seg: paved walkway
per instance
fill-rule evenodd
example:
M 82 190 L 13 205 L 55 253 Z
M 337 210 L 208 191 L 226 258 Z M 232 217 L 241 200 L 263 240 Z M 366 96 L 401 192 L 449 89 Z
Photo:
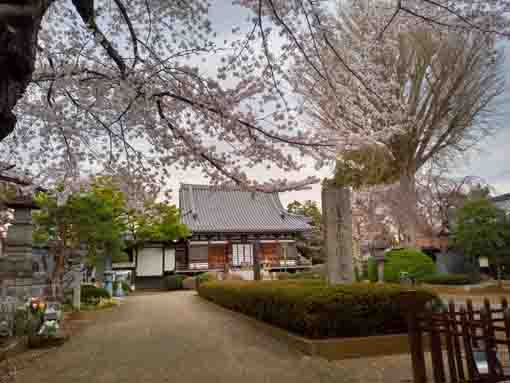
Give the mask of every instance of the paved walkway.
M 164 382 L 193 383 L 234 382 L 238 383 L 265 382 L 288 383 L 315 382 L 386 382 L 397 383 L 410 379 L 409 361 L 407 356 L 361 360 L 331 362 L 318 358 L 307 357 L 290 348 L 285 344 L 257 331 L 250 323 L 223 309 L 203 300 L 191 292 L 174 292 L 167 293 L 138 295 L 128 298 L 127 302 L 117 309 L 101 314 L 97 321 L 59 349 L 45 354 L 28 367 L 18 371 L 17 382 L 22 383 L 122 383 L 155 383 Z

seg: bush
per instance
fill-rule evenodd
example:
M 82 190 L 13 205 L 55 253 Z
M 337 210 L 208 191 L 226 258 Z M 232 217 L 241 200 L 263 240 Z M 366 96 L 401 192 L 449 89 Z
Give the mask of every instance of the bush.
M 131 287 L 129 282 L 125 280 L 123 280 L 121 281 L 122 285 L 122 288 L 125 295 L 129 294 L 131 291 Z
M 470 276 L 466 274 L 438 274 L 421 278 L 420 282 L 429 284 L 446 285 L 466 285 L 472 283 Z
M 385 256 L 384 273 L 384 282 L 399 283 L 401 274 L 403 272 L 407 272 L 410 277 L 419 280 L 436 274 L 436 266 L 432 259 L 420 251 L 415 249 L 408 248 L 406 249 L 397 249 L 387 252 Z
M 278 272 L 277 275 L 277 279 L 280 280 L 285 280 L 289 279 L 291 274 L 287 272 Z
M 166 286 L 168 290 L 178 290 L 183 288 L 183 282 L 185 278 L 184 276 L 180 275 L 171 275 L 166 277 Z
M 205 283 L 218 280 L 217 279 L 217 276 L 214 274 L 208 272 L 200 274 L 199 274 L 197 278 L 198 278 L 199 284 Z
M 406 331 L 405 321 L 401 313 L 402 308 L 398 303 L 398 297 L 405 289 L 396 285 L 368 285 L 363 283 L 348 285 L 329 286 L 319 280 L 288 280 L 284 281 L 218 281 L 199 286 L 199 294 L 205 298 L 227 308 L 252 316 L 258 319 L 311 338 L 350 337 L 402 333 Z M 417 298 L 420 305 L 438 298 L 434 293 L 424 290 L 417 290 Z
M 367 273 L 368 280 L 372 282 L 377 282 L 378 280 L 378 275 L 377 264 L 374 258 L 372 257 L 371 256 L 368 260 Z
M 111 297 L 109 293 L 106 289 L 97 287 L 93 285 L 81 285 L 81 301 L 86 304 L 94 305 L 98 304 L 101 298 L 106 299 L 110 299 Z

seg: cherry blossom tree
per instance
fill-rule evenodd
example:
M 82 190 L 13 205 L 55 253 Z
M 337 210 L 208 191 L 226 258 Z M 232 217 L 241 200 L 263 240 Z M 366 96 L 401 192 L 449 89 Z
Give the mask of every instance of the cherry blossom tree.
M 340 155 L 343 151 L 352 152 L 348 145 L 356 144 L 354 137 L 365 150 L 378 148 L 374 153 L 384 153 L 386 163 L 399 181 L 399 204 L 404 220 L 408 242 L 414 245 L 418 233 L 417 218 L 416 173 L 428 163 L 441 161 L 446 162 L 475 145 L 498 126 L 493 113 L 494 100 L 503 90 L 503 78 L 501 72 L 502 57 L 494 47 L 495 35 L 484 34 L 480 29 L 440 28 L 440 22 L 433 23 L 429 20 L 439 20 L 446 15 L 439 9 L 424 18 L 409 18 L 414 11 L 371 6 L 380 2 L 355 2 L 349 13 L 340 8 L 340 15 L 331 22 L 331 41 L 339 55 L 348 63 L 330 71 L 327 79 L 322 79 L 298 62 L 297 68 L 296 89 L 303 95 L 306 108 L 312 121 L 339 137 Z M 333 61 L 338 57 L 323 45 L 325 60 Z M 353 73 L 365 73 L 365 83 L 357 81 Z M 368 163 L 369 168 L 376 164 Z
M 482 178 L 473 176 L 454 177 L 440 170 L 431 168 L 426 171 L 420 171 L 416 177 L 416 196 L 417 206 L 413 220 L 421 236 L 425 238 L 432 238 L 449 233 L 452 216 L 457 209 L 461 208 L 471 195 L 479 196 L 479 191 L 487 191 L 491 188 Z M 398 183 L 379 185 L 365 187 L 355 191 L 353 195 L 354 239 L 362 243 L 370 243 L 377 239 L 383 238 L 393 243 L 406 244 L 405 234 L 408 215 L 405 211 L 407 204 L 402 200 L 407 197 L 402 193 Z
M 168 1 L 155 0 L 2 0 L 0 6 L 0 136 L 4 148 L 2 152 L 10 162 L 24 163 L 57 177 L 77 177 L 76 170 L 104 169 L 110 173 L 122 169 L 153 182 L 164 182 L 174 168 L 190 169 L 197 167 L 215 182 L 232 182 L 265 191 L 299 188 L 317 180 L 313 178 L 290 182 L 284 179 L 270 180 L 265 184 L 255 184 L 247 177 L 246 168 L 276 166 L 286 172 L 301 169 L 304 157 L 315 159 L 318 167 L 335 158 L 336 148 L 355 144 L 362 138 L 381 139 L 394 126 L 362 125 L 359 131 L 336 135 L 299 123 L 301 109 L 292 94 L 287 74 L 290 62 L 302 62 L 324 81 L 329 82 L 332 68 L 343 67 L 351 76 L 352 84 L 364 98 L 377 99 L 376 79 L 367 72 L 339 54 L 328 24 L 329 5 L 309 0 L 240 0 L 231 7 L 247 20 L 236 22 L 227 38 L 213 29 L 207 0 Z M 452 2 L 423 0 L 387 3 L 396 14 L 378 22 L 380 34 L 401 16 L 444 27 L 448 25 L 465 30 L 481 29 L 503 33 L 506 27 L 498 18 L 479 17 L 482 1 L 470 1 L 468 10 L 456 9 Z M 491 15 L 503 12 L 506 1 L 489 1 Z M 352 104 L 338 99 L 345 110 Z M 330 81 L 331 93 L 335 95 L 336 85 Z M 325 45 L 326 51 L 315 49 Z

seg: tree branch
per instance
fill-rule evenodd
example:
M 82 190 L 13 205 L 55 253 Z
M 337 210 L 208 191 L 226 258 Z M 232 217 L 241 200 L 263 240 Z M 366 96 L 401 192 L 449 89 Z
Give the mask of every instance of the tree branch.
M 273 134 L 251 123 L 240 119 L 236 119 L 239 124 L 247 128 L 257 131 L 265 136 L 274 140 L 286 143 L 295 146 L 310 147 L 336 148 L 335 144 L 330 142 L 310 142 L 296 141 Z M 207 105 L 170 92 L 162 92 L 151 95 L 151 98 L 170 97 L 194 107 L 202 108 L 223 118 L 228 118 L 230 117 L 220 110 Z
M 114 61 L 120 72 L 122 78 L 126 78 L 127 67 L 123 58 L 113 45 L 107 38 L 96 23 L 95 20 L 93 6 L 93 1 L 89 0 L 73 0 L 73 3 L 78 13 L 89 30 L 91 31 L 98 42 L 105 50 L 107 54 Z
M 36 4 L 22 4 L 4 3 L 0 3 L 0 20 L 4 20 L 12 18 L 27 17 L 32 17 L 36 16 L 41 12 L 43 8 L 40 0 L 38 0 Z

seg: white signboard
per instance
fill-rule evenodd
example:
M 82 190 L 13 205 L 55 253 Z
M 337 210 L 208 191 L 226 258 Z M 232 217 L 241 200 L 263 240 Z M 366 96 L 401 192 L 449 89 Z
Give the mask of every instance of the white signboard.
M 489 267 L 489 261 L 487 257 L 480 257 L 479 259 L 479 263 L 480 267 Z
M 137 261 L 136 276 L 159 276 L 163 275 L 163 248 L 145 248 L 138 252 Z
M 171 248 L 165 248 L 165 254 L 164 271 L 174 271 L 175 269 L 175 249 Z

